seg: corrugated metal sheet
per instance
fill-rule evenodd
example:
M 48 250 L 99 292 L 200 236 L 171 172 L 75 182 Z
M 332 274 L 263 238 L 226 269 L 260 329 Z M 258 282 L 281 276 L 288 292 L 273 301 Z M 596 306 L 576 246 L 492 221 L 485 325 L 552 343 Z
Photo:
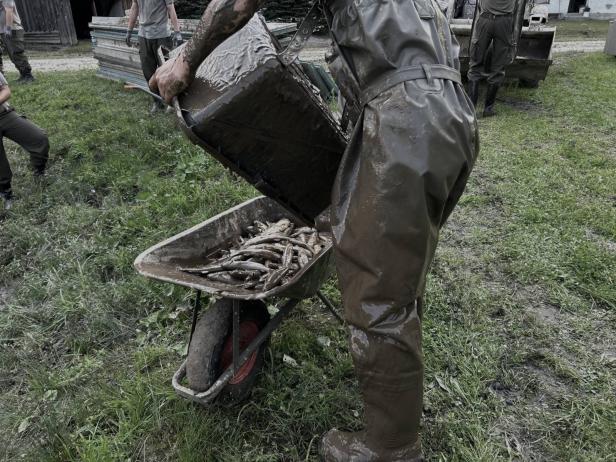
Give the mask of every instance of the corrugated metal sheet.
M 128 47 L 125 42 L 128 21 L 128 17 L 93 17 L 90 25 L 93 47 L 93 53 L 99 64 L 98 75 L 108 79 L 125 82 L 140 86 L 146 86 L 141 69 L 138 47 L 138 38 L 135 30 L 132 40 L 132 47 Z M 297 29 L 296 23 L 272 23 L 268 22 L 268 28 L 280 41 L 288 40 Z M 179 20 L 183 36 L 186 40 L 191 37 L 198 22 L 197 20 Z

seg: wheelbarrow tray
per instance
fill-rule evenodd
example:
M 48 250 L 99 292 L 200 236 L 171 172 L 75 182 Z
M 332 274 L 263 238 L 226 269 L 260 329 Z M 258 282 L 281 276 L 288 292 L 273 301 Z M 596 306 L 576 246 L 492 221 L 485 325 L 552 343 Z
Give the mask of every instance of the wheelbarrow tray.
M 150 248 L 139 255 L 135 261 L 134 265 L 138 273 L 146 277 L 179 285 L 202 291 L 213 296 L 245 300 L 253 300 L 276 296 L 294 299 L 301 299 L 315 295 L 320 286 L 329 275 L 332 265 L 331 238 L 321 251 L 292 277 L 289 282 L 267 291 L 258 292 L 213 281 L 201 276 L 181 271 L 177 268 L 205 265 L 212 262 L 211 256 L 224 249 L 230 248 L 237 238 L 247 233 L 246 229 L 256 221 L 275 221 L 286 218 L 297 224 L 298 220 L 292 213 L 272 199 L 262 196 L 245 202 L 205 221 Z M 330 236 L 326 233 L 322 233 L 326 237 Z

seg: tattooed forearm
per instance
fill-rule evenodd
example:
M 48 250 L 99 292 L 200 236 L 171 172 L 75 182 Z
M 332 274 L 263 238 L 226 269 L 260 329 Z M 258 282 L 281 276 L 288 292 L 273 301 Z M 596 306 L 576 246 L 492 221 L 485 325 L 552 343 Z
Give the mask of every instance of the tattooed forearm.
M 202 61 L 224 40 L 245 25 L 265 0 L 213 0 L 206 9 L 191 39 L 187 44 L 184 50 L 184 60 L 188 63 L 191 73 L 195 73 Z

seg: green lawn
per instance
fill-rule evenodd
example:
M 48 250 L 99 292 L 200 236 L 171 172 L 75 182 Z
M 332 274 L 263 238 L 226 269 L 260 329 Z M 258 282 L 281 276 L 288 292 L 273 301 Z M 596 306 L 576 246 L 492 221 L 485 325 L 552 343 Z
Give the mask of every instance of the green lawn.
M 44 461 L 284 461 L 315 460 L 319 436 L 331 427 L 359 428 L 362 409 L 343 330 L 312 300 L 306 301 L 272 338 L 270 358 L 250 401 L 242 405 L 201 408 L 175 396 L 169 380 L 182 360 L 190 322 L 190 292 L 136 276 L 131 263 L 142 250 L 256 194 L 253 190 L 185 140 L 169 115 L 147 116 L 148 97 L 123 91 L 121 85 L 97 79 L 90 71 L 71 74 L 39 74 L 35 85 L 14 88 L 13 105 L 49 131 L 53 147 L 47 187 L 36 185 L 28 175 L 26 155 L 11 144 L 7 149 L 15 170 L 14 188 L 19 200 L 0 220 L 0 459 Z M 480 121 L 482 151 L 467 192 L 444 231 L 428 285 L 424 327 L 426 372 L 423 434 L 427 459 L 437 461 L 562 460 L 583 461 L 616 460 L 616 280 L 616 64 L 603 54 L 558 57 L 546 81 L 536 90 L 509 88 L 502 93 L 498 117 Z M 333 279 L 325 290 L 339 302 Z M 296 359 L 297 368 L 283 362 L 283 354 Z M 324 348 L 316 336 L 329 337 L 331 345 Z
M 595 40 L 606 40 L 609 21 L 605 20 L 564 20 L 550 19 L 548 26 L 557 28 L 555 39 L 556 41 Z

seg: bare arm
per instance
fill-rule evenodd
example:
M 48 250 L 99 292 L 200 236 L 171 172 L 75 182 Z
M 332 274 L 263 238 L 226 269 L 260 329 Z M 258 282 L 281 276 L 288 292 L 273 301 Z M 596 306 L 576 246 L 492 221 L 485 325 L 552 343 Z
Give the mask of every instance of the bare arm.
M 180 28 L 174 4 L 173 3 L 169 5 L 168 6 L 168 13 L 174 32 L 179 32 Z
M 184 59 L 189 65 L 190 70 L 193 75 L 203 60 L 223 41 L 245 25 L 260 7 L 264 0 L 213 0 L 206 9 L 191 39 L 187 44 L 184 50 Z
M 13 7 L 9 6 L 4 6 L 5 12 L 5 31 L 7 28 L 12 29 L 14 17 L 14 15 L 13 11 L 14 11 Z
M 171 102 L 172 98 L 182 92 L 192 81 L 199 66 L 208 55 L 222 42 L 246 24 L 265 0 L 213 0 L 208 6 L 201 19 L 191 39 L 186 45 L 180 56 L 167 62 L 157 70 L 149 83 L 152 91 L 158 91 L 167 102 Z
M 11 95 L 11 91 L 8 85 L 7 85 L 0 87 L 0 104 L 3 104 L 8 101 Z
M 128 29 L 129 31 L 133 29 L 135 25 L 139 12 L 139 5 L 137 1 L 133 0 L 129 13 L 128 18 Z

